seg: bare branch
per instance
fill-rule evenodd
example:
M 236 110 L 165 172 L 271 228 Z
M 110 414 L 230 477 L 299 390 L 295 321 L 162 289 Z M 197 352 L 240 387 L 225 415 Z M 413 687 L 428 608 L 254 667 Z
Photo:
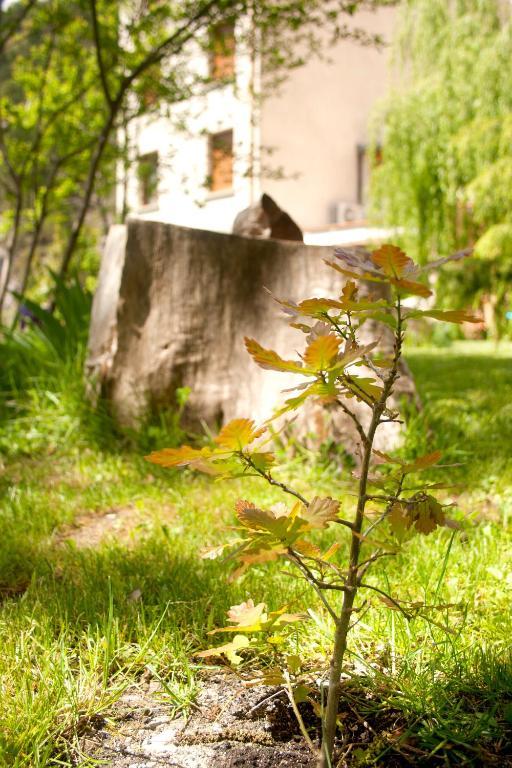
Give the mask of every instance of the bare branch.
M 96 0 L 89 0 L 89 5 L 91 13 L 92 22 L 93 38 L 96 59 L 98 67 L 101 84 L 107 103 L 111 106 L 113 102 L 109 87 L 103 59 L 101 40 L 97 10 Z
M 363 444 L 365 444 L 367 440 L 367 436 L 359 420 L 354 412 L 340 399 L 336 399 L 336 402 L 346 415 L 350 417 L 354 424 L 362 440 Z
M 359 585 L 372 564 L 379 559 L 383 557 L 391 556 L 395 556 L 395 552 L 390 552 L 378 550 L 366 560 L 361 562 L 359 565 L 357 579 Z
M 358 578 L 359 557 L 361 548 L 361 535 L 364 522 L 369 470 L 374 438 L 389 397 L 398 374 L 398 368 L 403 340 L 401 306 L 400 297 L 397 297 L 396 305 L 397 323 L 392 366 L 388 375 L 384 382 L 380 398 L 371 402 L 372 417 L 366 436 L 361 467 L 356 513 L 349 557 L 349 571 L 346 579 L 342 610 L 336 626 L 335 642 L 330 664 L 329 683 L 325 718 L 322 757 L 320 762 L 321 768 L 327 768 L 333 751 L 337 720 L 338 706 L 340 694 L 340 676 L 347 645 L 347 639 L 354 602 L 359 587 Z
M 4 20 L 5 16 L 5 12 L 3 8 L 3 0 L 0 0 L 0 28 L 4 27 L 5 31 L 0 37 L 0 55 L 2 54 L 4 49 L 8 42 L 15 33 L 18 32 L 24 20 L 34 5 L 36 4 L 37 0 L 27 0 L 26 4 L 21 7 L 19 13 L 13 17 L 10 23 L 6 26 Z
M 387 593 L 379 588 L 365 583 L 360 583 L 359 586 L 361 588 L 366 588 L 374 591 L 384 597 L 388 600 L 409 620 L 413 618 L 413 616 L 404 610 L 398 601 L 392 597 Z
M 295 552 L 290 548 L 288 552 L 291 561 L 297 566 L 304 576 L 306 580 L 314 589 L 324 606 L 335 623 L 336 625 L 338 622 L 338 618 L 335 611 L 333 610 L 319 586 L 314 576 L 310 570 L 301 560 Z
M 362 619 L 370 609 L 370 605 L 366 599 L 357 609 L 352 608 L 352 613 L 360 613 L 359 617 L 353 622 L 348 627 L 349 631 L 353 629 Z
M 280 481 L 275 480 L 271 475 L 270 472 L 266 472 L 255 465 L 250 456 L 240 451 L 239 455 L 242 460 L 253 469 L 256 473 L 267 481 L 271 485 L 278 487 L 286 493 L 295 497 L 301 501 L 306 507 L 310 504 L 304 496 Z
M 394 605 L 397 610 L 407 619 L 411 619 L 414 618 L 412 614 L 405 611 L 397 600 L 386 592 L 378 587 L 374 587 L 373 584 L 364 584 L 362 583 L 358 585 L 363 589 L 370 589 L 374 592 L 376 592 L 387 600 Z
M 369 500 L 378 502 L 393 503 L 398 500 L 398 496 L 378 495 L 366 494 L 366 499 Z
M 388 514 L 388 508 L 386 508 L 386 509 L 379 518 L 375 521 L 365 530 L 364 535 L 366 537 L 374 530 L 384 521 Z

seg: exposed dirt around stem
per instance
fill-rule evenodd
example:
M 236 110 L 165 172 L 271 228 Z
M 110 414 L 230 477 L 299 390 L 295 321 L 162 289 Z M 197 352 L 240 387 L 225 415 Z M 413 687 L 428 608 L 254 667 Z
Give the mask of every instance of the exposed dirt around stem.
M 127 691 L 107 716 L 102 726 L 83 738 L 82 749 L 87 755 L 116 768 L 158 768 L 164 766 L 177 768 L 314 768 L 316 760 L 300 735 L 285 693 L 274 688 L 262 687 L 247 688 L 232 674 L 216 673 L 209 675 L 189 717 L 172 717 L 161 688 L 152 682 L 146 692 L 138 688 Z

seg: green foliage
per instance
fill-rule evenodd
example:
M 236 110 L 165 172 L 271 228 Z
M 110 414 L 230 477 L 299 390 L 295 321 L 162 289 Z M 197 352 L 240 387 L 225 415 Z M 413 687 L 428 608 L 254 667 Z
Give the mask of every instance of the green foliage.
M 22 302 L 25 313 L 22 329 L 3 328 L 0 343 L 0 352 L 3 363 L 0 375 L 0 387 L 5 391 L 10 381 L 18 390 L 28 385 L 31 379 L 59 369 L 72 362 L 77 358 L 83 362 L 83 353 L 86 344 L 92 298 L 91 294 L 84 290 L 77 276 L 67 283 L 52 273 L 56 306 L 54 312 L 35 302 L 26 299 Z
M 386 224 L 399 227 L 402 244 L 423 263 L 437 253 L 450 253 L 475 244 L 475 259 L 484 261 L 483 265 L 468 268 L 479 269 L 478 285 L 474 286 L 473 301 L 490 294 L 499 294 L 497 312 L 502 314 L 510 301 L 505 289 L 511 275 L 510 245 L 512 162 L 510 151 L 512 128 L 511 62 L 512 24 L 510 9 L 498 0 L 464 0 L 454 3 L 443 0 L 411 0 L 403 5 L 401 31 L 395 46 L 397 62 L 402 65 L 399 84 L 375 114 L 374 140 L 382 145 L 382 163 L 373 168 L 372 184 L 375 217 Z M 455 289 L 457 301 L 466 302 L 464 273 L 440 286 L 441 293 L 452 300 Z
M 291 324 L 307 335 L 307 345 L 299 360 L 287 360 L 247 338 L 246 349 L 261 368 L 296 374 L 308 380 L 296 387 L 300 394 L 288 399 L 277 415 L 299 408 L 311 398 L 320 403 L 340 407 L 353 422 L 359 436 L 361 457 L 356 509 L 351 520 L 340 517 L 340 501 L 316 496 L 309 501 L 298 491 L 274 477 L 275 455 L 262 449 L 267 426 L 259 428 L 250 419 L 236 419 L 225 425 L 215 440 L 217 447 L 196 449 L 190 446 L 154 452 L 147 459 L 163 467 L 186 467 L 227 479 L 256 474 L 296 499 L 291 508 L 280 502 L 267 510 L 242 499 L 236 503 L 237 536 L 228 546 L 228 557 L 237 564 L 231 578 L 239 578 L 249 567 L 285 559 L 315 591 L 333 623 L 334 647 L 331 658 L 322 747 L 318 766 L 332 765 L 340 693 L 339 682 L 353 615 L 364 608 L 364 603 L 356 604 L 361 591 L 373 589 L 389 608 L 400 611 L 408 620 L 418 614 L 438 627 L 424 602 L 408 605 L 381 588 L 364 580 L 370 566 L 381 557 L 398 553 L 401 543 L 418 533 L 426 535 L 443 526 L 458 527 L 446 515 L 443 505 L 429 492 L 439 486 L 417 483 L 416 475 L 440 462 L 441 452 L 431 452 L 410 462 L 374 450 L 374 437 L 380 425 L 399 418 L 389 402 L 398 373 L 407 321 L 422 315 L 454 323 L 477 321 L 464 311 L 419 310 L 402 306 L 403 295 L 430 295 L 430 291 L 419 279 L 423 273 L 399 247 L 386 244 L 366 256 L 338 249 L 335 260 L 328 265 L 350 278 L 338 299 L 311 298 L 297 304 L 278 300 L 291 317 Z M 270 631 L 281 621 L 267 618 L 264 603 L 233 606 L 230 617 L 244 616 L 223 631 Z M 362 346 L 359 341 L 360 330 L 370 319 L 393 329 L 393 359 L 383 362 L 376 352 L 376 342 Z M 243 634 L 237 634 L 233 641 L 202 653 L 207 656 L 224 655 L 237 665 L 252 645 Z M 390 298 L 376 301 L 360 296 L 356 281 L 376 282 L 388 287 Z M 328 528 L 332 534 L 334 525 L 345 533 L 335 537 L 326 551 L 310 536 Z M 355 398 L 369 410 L 370 422 L 365 425 L 349 404 Z M 220 556 L 226 550 L 224 546 L 208 552 L 207 557 Z M 382 509 L 377 513 L 366 508 L 369 501 Z M 376 539 L 374 532 L 379 525 L 384 528 Z M 336 598 L 342 593 L 341 608 Z
M 237 499 L 249 498 L 261 509 L 272 509 L 280 491 L 250 477 L 214 484 L 205 476 L 150 467 L 141 458 L 139 446 L 120 435 L 102 443 L 109 424 L 93 425 L 90 411 L 77 421 L 77 406 L 82 398 L 78 369 L 51 379 L 43 376 L 29 411 L 22 392 L 12 393 L 9 423 L 1 422 L 0 525 L 0 764 L 22 768 L 85 765 L 87 757 L 78 751 L 79 740 L 98 716 L 108 716 L 118 696 L 152 676 L 165 682 L 161 695 L 170 713 L 190 710 L 203 680 L 205 659 L 190 660 L 194 650 L 223 642 L 208 631 L 225 625 L 226 606 L 242 604 L 263 590 L 268 615 L 285 606 L 292 614 L 316 602 L 312 588 L 288 576 L 281 560 L 248 570 L 242 579 L 226 583 L 224 558 L 196 557 L 205 543 L 223 544 Z M 429 616 L 456 631 L 452 635 L 419 617 L 409 620 L 377 599 L 353 629 L 346 669 L 351 678 L 344 687 L 343 724 L 348 732 L 364 719 L 369 726 L 360 745 L 360 761 L 390 763 L 411 754 L 411 762 L 430 762 L 432 750 L 446 765 L 507 763 L 512 661 L 508 652 L 512 627 L 509 606 L 512 503 L 512 447 L 506 420 L 510 416 L 512 347 L 504 343 L 496 352 L 490 342 L 463 342 L 441 351 L 430 348 L 406 350 L 425 409 L 419 416 L 408 416 L 405 448 L 398 455 L 409 458 L 429 453 L 432 433 L 443 452 L 442 462 L 459 466 L 425 470 L 428 481 L 447 480 L 461 486 L 441 493 L 481 523 L 454 538 L 444 579 L 443 566 L 452 530 L 412 538 L 398 555 L 377 560 L 372 571 L 374 584 L 398 585 L 407 611 L 416 602 L 439 606 Z M 317 692 L 318 659 L 328 652 L 331 627 L 323 609 L 314 609 L 306 621 L 298 621 L 277 633 L 247 633 L 250 646 L 237 670 L 252 682 L 286 687 L 286 674 L 297 691 L 300 683 Z M 353 504 L 336 456 L 317 465 L 314 454 L 303 450 L 295 458 L 276 450 L 280 475 L 307 497 L 335 495 L 348 510 Z M 80 548 L 62 538 L 128 508 L 135 517 L 103 542 Z M 311 534 L 325 551 L 330 528 Z M 145 436 L 162 446 L 171 439 L 162 432 Z M 10 436 L 21 450 L 2 451 Z M 267 643 L 272 635 L 284 637 L 284 643 Z M 142 591 L 139 601 L 129 600 L 135 589 Z
M 211 0 L 189 0 L 180 3 L 126 2 L 119 0 L 17 0 L 6 12 L 0 11 L 6 32 L 0 34 L 0 239 L 7 239 L 7 273 L 0 286 L 0 311 L 8 288 L 24 294 L 45 267 L 53 266 L 62 278 L 72 262 L 89 261 L 90 240 L 97 242 L 99 234 L 111 218 L 117 161 L 127 169 L 133 154 L 130 122 L 142 116 L 173 118 L 183 129 L 188 121 L 182 105 L 177 118 L 174 107 L 211 89 L 211 76 L 201 74 L 197 66 L 197 50 L 212 51 L 212 30 L 237 18 L 240 30 L 237 46 L 258 52 L 266 79 L 280 81 L 286 72 L 319 51 L 319 39 L 328 29 L 332 42 L 345 37 L 371 43 L 374 39 L 342 21 L 367 2 L 360 0 L 347 4 L 332 0 L 294 0 L 277 6 L 272 0 L 223 0 L 212 4 Z M 153 168 L 143 162 L 139 170 L 146 187 L 145 196 L 150 200 L 157 181 Z M 387 4 L 387 0 L 372 0 L 371 5 Z M 121 216 L 128 214 L 123 202 Z M 75 41 L 80 40 L 80 56 Z
M 427 450 L 431 432 L 436 435 L 445 460 L 450 466 L 450 479 L 454 484 L 454 492 L 458 494 L 461 489 L 477 489 L 480 496 L 492 504 L 497 496 L 503 496 L 502 510 L 510 515 L 507 499 L 512 482 L 512 435 L 508 425 L 512 412 L 512 365 L 510 360 L 511 344 L 503 341 L 498 348 L 491 342 L 456 341 L 441 351 L 438 347 L 423 347 L 407 351 L 408 362 L 417 381 L 423 408 L 421 412 L 408 414 L 407 419 L 406 447 L 408 454 L 419 455 Z M 441 479 L 441 473 L 436 473 L 436 479 Z
M 2 53 L 2 64 L 5 70 L 0 87 L 1 140 L 0 145 L 0 177 L 2 181 L 2 194 L 0 200 L 0 225 L 9 249 L 9 276 L 13 285 L 24 293 L 29 277 L 40 276 L 42 267 L 59 266 L 59 243 L 64 247 L 76 214 L 77 202 L 82 194 L 94 146 L 103 127 L 105 111 L 97 81 L 94 48 L 87 42 L 89 25 L 81 1 L 63 3 L 58 0 L 33 4 Z M 114 180 L 113 168 L 116 152 L 113 143 L 105 153 L 105 161 L 97 176 L 97 193 L 107 198 L 112 192 Z M 76 56 L 76 40 L 81 40 L 81 54 Z M 85 242 L 81 238 L 79 250 L 84 252 Z M 111 21 L 115 26 L 116 16 L 111 14 Z M 6 286 L 0 286 L 1 299 Z M 99 224 L 91 222 L 93 232 Z

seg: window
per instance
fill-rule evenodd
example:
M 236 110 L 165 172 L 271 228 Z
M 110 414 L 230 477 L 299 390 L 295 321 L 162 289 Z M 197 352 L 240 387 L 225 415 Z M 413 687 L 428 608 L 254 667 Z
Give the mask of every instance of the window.
M 235 44 L 234 23 L 225 23 L 212 28 L 210 35 L 210 77 L 217 80 L 222 80 L 233 77 L 235 70 Z
M 162 79 L 161 64 L 155 64 L 147 69 L 143 78 L 142 78 L 139 86 L 140 90 L 140 100 L 142 105 L 145 109 L 149 109 L 157 104 L 159 99 L 159 95 L 160 83 Z
M 231 189 L 233 185 L 233 130 L 229 130 L 210 135 L 209 140 L 209 188 L 213 192 Z
M 141 206 L 153 205 L 157 203 L 158 199 L 158 152 L 152 152 L 139 157 L 137 171 L 139 187 L 139 200 Z

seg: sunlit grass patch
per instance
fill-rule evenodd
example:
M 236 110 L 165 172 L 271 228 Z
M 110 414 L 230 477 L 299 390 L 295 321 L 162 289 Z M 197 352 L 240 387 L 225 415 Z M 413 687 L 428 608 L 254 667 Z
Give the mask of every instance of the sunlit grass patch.
M 120 436 L 97 438 L 96 425 L 67 432 L 62 401 L 38 401 L 40 425 L 54 420 L 54 439 L 48 443 L 28 432 L 21 447 L 5 456 L 0 489 L 0 587 L 0 765 L 24 767 L 74 764 L 82 730 L 145 673 L 163 681 L 170 711 L 190 706 L 200 681 L 201 665 L 193 653 L 213 643 L 207 631 L 224 624 L 228 607 L 250 598 L 267 602 L 271 610 L 286 604 L 293 610 L 313 609 L 310 620 L 292 634 L 289 649 L 311 665 L 330 651 L 330 621 L 303 582 L 293 580 L 276 565 L 255 568 L 237 582 L 228 583 L 224 563 L 199 558 L 202 548 L 225 541 L 225 527 L 234 524 L 234 502 L 242 496 L 264 505 L 280 499 L 278 492 L 253 479 L 220 483 L 147 465 L 142 456 L 148 448 L 162 448 L 175 437 L 158 429 L 144 449 Z M 388 740 L 402 738 L 425 759 L 447 764 L 506 764 L 512 714 L 510 640 L 512 629 L 510 613 L 512 546 L 507 517 L 512 447 L 502 424 L 512 395 L 511 352 L 507 347 L 495 358 L 489 345 L 457 344 L 446 350 L 411 350 L 408 356 L 424 402 L 424 413 L 409 420 L 405 451 L 414 456 L 441 447 L 448 463 L 466 462 L 431 475 L 463 484 L 463 489 L 445 491 L 463 504 L 463 513 L 472 512 L 459 532 L 443 531 L 407 543 L 405 553 L 379 562 L 369 579 L 395 595 L 430 605 L 432 623 L 420 618 L 409 620 L 367 591 L 371 609 L 362 615 L 351 637 L 350 669 L 354 677 L 347 691 L 366 718 L 394 711 L 403 731 L 360 748 L 359 765 L 382 764 L 393 753 Z M 301 492 L 340 495 L 346 508 L 354 499 L 345 494 L 351 471 L 328 457 L 316 464 L 307 453 L 289 459 L 282 472 Z M 98 515 L 129 505 L 135 512 L 130 535 L 89 547 L 62 540 L 61 531 L 85 514 Z M 11 424 L 12 433 L 23 437 L 22 425 Z M 463 419 L 449 405 L 456 401 Z M 483 504 L 492 495 L 491 511 Z

